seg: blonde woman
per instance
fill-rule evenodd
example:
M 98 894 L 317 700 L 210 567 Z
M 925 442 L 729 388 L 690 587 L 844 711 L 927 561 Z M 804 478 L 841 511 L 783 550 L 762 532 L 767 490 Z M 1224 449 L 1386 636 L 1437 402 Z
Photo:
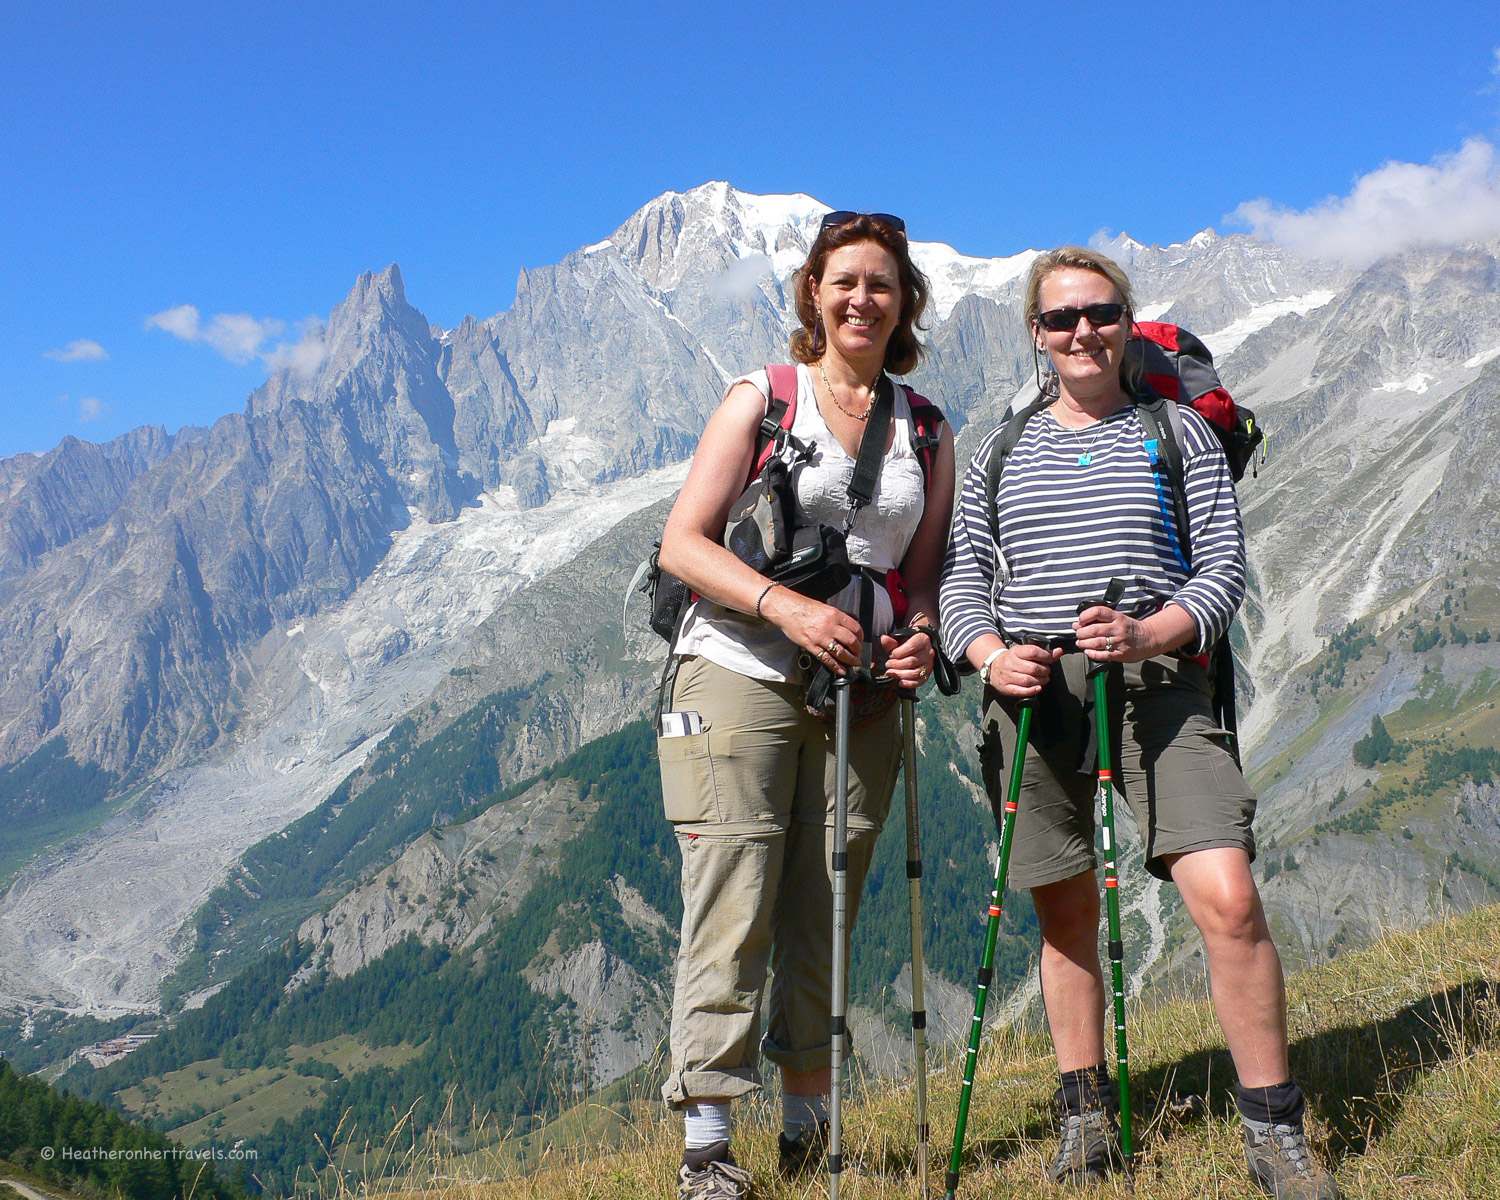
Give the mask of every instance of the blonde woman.
M 1030 889 L 1042 936 L 1041 981 L 1060 1074 L 1061 1144 L 1050 1173 L 1056 1183 L 1082 1184 L 1107 1175 L 1119 1162 L 1116 1089 L 1105 1068 L 1105 990 L 1098 951 L 1099 893 L 1095 872 L 1092 775 L 1080 772 L 1080 749 L 1086 742 L 1084 658 L 1109 664 L 1110 714 L 1123 713 L 1116 775 L 1143 835 L 1147 871 L 1176 885 L 1204 940 L 1215 1007 L 1238 1077 L 1235 1087 L 1252 1178 L 1270 1196 L 1325 1200 L 1339 1196 L 1333 1178 L 1311 1158 L 1303 1125 L 1304 1100 L 1289 1071 L 1283 974 L 1251 871 L 1255 801 L 1212 715 L 1206 653 L 1231 623 L 1245 589 L 1245 547 L 1239 509 L 1223 452 L 1206 422 L 1184 406 L 1183 453 L 1191 568 L 1179 556 L 1164 517 L 1125 355 L 1133 314 L 1129 281 L 1116 262 L 1089 249 L 1066 246 L 1036 259 L 1028 282 L 1025 317 L 1053 401 L 1029 420 L 1004 465 L 992 514 L 986 511 L 986 469 L 998 429 L 981 443 L 968 471 L 942 586 L 942 612 L 950 646 L 979 670 L 984 686 L 985 743 L 989 754 L 1014 752 L 1017 702 L 1034 697 L 1039 707 L 1014 829 L 1009 883 Z M 1082 656 L 1022 643 L 1023 635 L 1075 639 Z M 1079 602 L 1097 600 L 1114 577 L 1127 581 L 1123 599 L 1078 610 Z M 998 818 L 1004 797 L 990 796 Z

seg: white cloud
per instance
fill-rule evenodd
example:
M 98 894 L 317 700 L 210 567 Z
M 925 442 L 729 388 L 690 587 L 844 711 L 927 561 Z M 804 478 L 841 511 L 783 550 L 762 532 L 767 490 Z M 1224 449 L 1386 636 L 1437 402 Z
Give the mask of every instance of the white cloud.
M 109 410 L 109 406 L 96 397 L 82 397 L 77 401 L 78 419 L 79 423 L 86 423 L 98 419 L 106 414 Z
M 165 310 L 147 318 L 145 324 L 146 329 L 159 328 L 182 340 L 189 341 L 197 341 L 201 338 L 199 310 L 194 305 L 184 304 Z
M 281 342 L 260 356 L 268 369 L 273 372 L 285 369 L 302 378 L 310 378 L 322 363 L 326 354 L 326 350 L 323 338 L 324 324 L 320 318 L 308 318 L 298 324 L 299 340 L 295 342 Z
M 203 331 L 203 339 L 216 350 L 230 360 L 239 363 L 250 362 L 264 343 L 281 333 L 285 328 L 285 323 L 275 318 L 257 319 L 247 314 L 217 314 Z
M 63 348 L 46 351 L 43 356 L 50 360 L 61 362 L 88 361 L 99 361 L 107 359 L 109 355 L 102 345 L 90 339 L 76 339 Z
M 715 296 L 734 300 L 748 300 L 763 278 L 771 275 L 773 269 L 771 259 L 763 254 L 754 254 L 734 261 L 720 274 L 711 281 L 710 288 Z
M 1250 228 L 1254 234 L 1280 243 L 1301 254 L 1364 266 L 1389 253 L 1420 244 L 1457 244 L 1500 237 L 1500 171 L 1493 143 L 1478 137 L 1467 140 L 1457 153 L 1440 156 L 1428 165 L 1392 161 L 1357 179 L 1348 196 L 1331 197 L 1301 212 L 1280 207 L 1263 198 L 1241 204 L 1229 218 Z
M 196 306 L 185 304 L 173 307 L 148 317 L 145 323 L 146 329 L 159 328 L 179 339 L 190 342 L 204 342 L 225 357 L 236 363 L 246 363 L 255 357 L 265 343 L 285 331 L 285 322 L 275 318 L 258 319 L 246 314 L 217 313 L 205 325 Z

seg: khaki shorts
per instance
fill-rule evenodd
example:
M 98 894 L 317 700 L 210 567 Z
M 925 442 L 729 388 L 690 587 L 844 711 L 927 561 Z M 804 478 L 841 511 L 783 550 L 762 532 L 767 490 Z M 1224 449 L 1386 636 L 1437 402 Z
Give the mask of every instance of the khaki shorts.
M 1162 655 L 1142 663 L 1110 667 L 1107 691 L 1115 785 L 1128 801 L 1145 843 L 1146 868 L 1156 878 L 1169 879 L 1165 857 L 1214 847 L 1240 847 L 1255 859 L 1252 825 L 1256 802 L 1228 748 L 1228 734 L 1213 720 L 1208 675 L 1200 663 Z M 1084 680 L 1087 661 L 1084 655 L 1067 655 L 1052 669 L 1062 679 L 1047 691 L 1033 719 L 1013 837 L 1008 883 L 1016 888 L 1041 886 L 1096 869 L 1093 755 L 1084 756 L 1090 737 L 1091 683 Z M 984 698 L 982 762 L 987 790 L 999 828 L 1015 742 L 1014 704 L 988 688 Z
M 782 1068 L 803 1072 L 828 1065 L 830 1054 L 834 753 L 833 725 L 803 712 L 800 685 L 755 681 L 697 656 L 682 661 L 670 708 L 701 714 L 703 733 L 658 739 L 664 805 L 682 853 L 683 922 L 671 1022 L 671 1067 L 662 1095 L 675 1108 L 692 1099 L 742 1095 L 760 1086 L 759 1052 Z M 899 707 L 851 733 L 848 818 L 848 929 L 852 929 L 874 845 L 888 811 L 900 756 Z M 768 966 L 773 974 L 762 1042 L 761 1011 Z

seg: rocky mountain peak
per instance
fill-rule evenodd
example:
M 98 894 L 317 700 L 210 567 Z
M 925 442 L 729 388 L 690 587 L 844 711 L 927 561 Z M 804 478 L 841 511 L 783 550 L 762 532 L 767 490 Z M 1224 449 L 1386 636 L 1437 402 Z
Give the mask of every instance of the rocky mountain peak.
M 438 373 L 442 346 L 426 317 L 408 302 L 399 266 L 393 263 L 383 271 L 362 273 L 345 299 L 332 310 L 324 335 L 324 359 L 310 379 L 289 370 L 279 372 L 251 398 L 250 415 L 269 411 L 292 399 L 307 400 L 356 432 L 360 442 L 373 448 L 405 501 L 429 520 L 450 520 L 472 496 L 473 488 L 458 476 L 458 453 L 454 440 L 454 402 Z
M 106 443 L 96 444 L 68 435 L 48 454 L 5 460 L 12 470 L 0 474 L 0 580 L 30 569 L 42 556 L 103 523 L 116 509 L 132 484 L 170 453 L 176 440 L 160 426 L 142 426 Z
M 681 193 L 667 192 L 647 203 L 608 239 L 637 273 L 658 293 L 671 292 L 689 278 L 711 271 L 722 271 L 734 261 L 763 256 L 768 270 L 782 279 L 801 264 L 827 206 L 804 194 L 758 196 L 742 192 L 720 180 Z
M 403 310 L 409 307 L 405 292 L 403 277 L 398 264 L 393 262 L 381 271 L 365 271 L 361 273 L 345 299 L 334 310 L 336 314 L 342 310 L 368 310 L 376 308 L 384 308 L 388 310 Z
M 352 360 L 377 347 L 378 343 L 393 336 L 409 343 L 408 350 L 420 356 L 432 357 L 430 324 L 420 312 L 408 303 L 399 266 L 393 263 L 383 271 L 362 273 L 345 299 L 331 312 L 325 336 L 327 351 L 322 374 L 335 376 L 346 370 Z
M 1135 261 L 1136 256 L 1148 248 L 1123 231 L 1114 237 L 1097 246 L 1100 251 L 1127 267 Z

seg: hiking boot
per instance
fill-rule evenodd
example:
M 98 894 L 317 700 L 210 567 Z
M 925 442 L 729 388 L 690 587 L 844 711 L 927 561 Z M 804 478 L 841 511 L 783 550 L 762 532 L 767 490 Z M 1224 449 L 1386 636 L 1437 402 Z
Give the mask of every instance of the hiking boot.
M 753 1179 L 750 1171 L 735 1164 L 727 1141 L 721 1141 L 700 1150 L 685 1150 L 678 1174 L 678 1200 L 744 1200 L 750 1195 Z
M 793 1177 L 818 1169 L 826 1157 L 830 1133 L 828 1120 L 824 1120 L 811 1127 L 805 1127 L 794 1137 L 788 1137 L 784 1132 L 779 1135 L 778 1145 L 780 1174 Z
M 1104 1108 L 1088 1108 L 1081 1112 L 1069 1112 L 1064 1108 L 1060 1089 L 1057 1098 L 1061 1130 L 1060 1146 L 1049 1171 L 1049 1177 L 1056 1185 L 1079 1186 L 1103 1180 L 1123 1165 L 1123 1155 L 1120 1149 L 1118 1120 L 1114 1112 Z
M 1247 1161 L 1251 1178 L 1268 1195 L 1280 1200 L 1340 1200 L 1340 1193 L 1333 1175 L 1318 1164 L 1310 1150 L 1303 1125 L 1272 1124 L 1242 1117 Z

